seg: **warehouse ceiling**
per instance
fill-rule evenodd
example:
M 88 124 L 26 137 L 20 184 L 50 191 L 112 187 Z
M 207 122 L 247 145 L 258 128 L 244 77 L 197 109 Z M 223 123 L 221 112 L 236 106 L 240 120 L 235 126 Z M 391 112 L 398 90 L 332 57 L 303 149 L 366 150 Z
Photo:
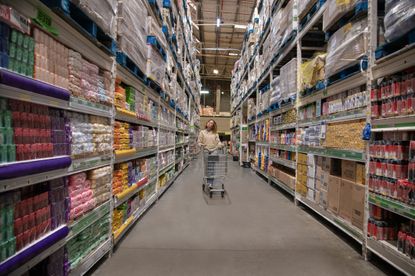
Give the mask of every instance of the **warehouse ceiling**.
M 192 13 L 194 35 L 200 42 L 197 46 L 199 59 L 201 64 L 201 71 L 202 83 L 205 85 L 207 80 L 230 80 L 231 74 L 234 64 L 239 57 L 247 25 L 252 17 L 253 11 L 255 6 L 256 0 L 194 0 L 189 2 Z M 218 18 L 220 19 L 220 27 L 216 27 Z

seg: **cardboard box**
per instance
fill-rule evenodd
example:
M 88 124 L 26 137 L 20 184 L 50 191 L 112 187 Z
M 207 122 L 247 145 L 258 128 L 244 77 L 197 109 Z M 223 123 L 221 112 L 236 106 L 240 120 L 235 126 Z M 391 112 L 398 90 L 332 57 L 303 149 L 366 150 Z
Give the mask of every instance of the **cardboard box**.
M 318 156 L 316 157 L 317 161 L 316 162 L 318 167 L 324 168 L 323 167 L 323 157 L 322 156 Z
M 353 187 L 352 194 L 352 216 L 351 220 L 352 224 L 362 230 L 363 230 L 364 220 L 364 215 L 365 193 L 365 187 L 361 185 L 357 184 L 356 183 Z
M 350 222 L 351 222 L 352 212 L 352 195 L 353 187 L 355 184 L 354 182 L 344 179 L 342 179 L 340 190 L 339 211 L 339 215 L 344 219 Z
M 322 183 L 320 179 L 316 178 L 315 181 L 315 187 L 316 191 L 320 191 L 322 188 Z
M 366 174 L 365 165 L 361 163 L 356 163 L 356 183 L 360 184 L 365 185 L 365 179 Z
M 319 204 L 320 200 L 320 191 L 316 190 L 315 193 L 315 203 Z
M 316 165 L 315 156 L 312 154 L 307 154 L 307 165 L 310 167 L 314 167 L 315 169 Z
M 313 190 L 317 189 L 315 187 L 315 179 L 313 178 L 307 178 L 307 187 L 313 189 Z
M 330 161 L 330 174 L 334 176 L 338 176 L 340 177 L 342 173 L 341 166 L 342 162 L 341 161 L 343 160 L 331 158 Z
M 356 182 L 356 162 L 347 160 L 341 160 L 341 174 L 342 178 L 351 181 Z
M 278 170 L 277 169 L 278 173 L 278 178 L 276 178 L 286 185 L 292 189 L 294 189 L 295 185 L 295 177 L 288 174 L 282 171 Z
M 329 178 L 328 197 L 328 206 L 329 210 L 336 214 L 339 212 L 339 207 L 340 191 L 342 179 L 338 177 L 330 175 Z
M 328 172 L 324 172 L 321 176 L 321 190 L 328 191 L 329 183 L 330 179 L 329 181 L 330 174 Z
M 298 158 L 298 163 L 301 164 L 302 164 L 306 165 L 307 163 L 307 156 L 306 154 L 298 153 L 297 160 Z
M 326 191 L 319 191 L 319 205 L 325 209 L 328 207 L 328 192 Z
M 307 170 L 307 175 L 308 177 L 315 178 L 316 174 L 316 168 L 314 167 L 309 166 Z
M 315 191 L 312 189 L 308 188 L 307 190 L 307 194 L 306 198 L 313 202 L 315 202 Z
M 316 171 L 316 178 L 320 178 L 321 179 L 322 174 L 323 176 L 324 171 L 322 166 L 318 165 L 317 164 Z
M 327 157 L 322 157 L 322 167 L 324 171 L 329 172 L 330 172 L 331 162 L 330 160 L 332 159 Z

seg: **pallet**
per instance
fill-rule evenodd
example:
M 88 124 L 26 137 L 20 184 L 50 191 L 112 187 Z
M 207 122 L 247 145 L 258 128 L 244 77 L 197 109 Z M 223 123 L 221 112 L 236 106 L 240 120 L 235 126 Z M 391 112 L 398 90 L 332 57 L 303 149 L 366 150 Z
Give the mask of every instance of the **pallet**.
M 172 6 L 171 1 L 172 0 L 163 0 L 163 8 L 171 9 Z
M 148 87 L 152 89 L 158 93 L 161 94 L 163 91 L 158 83 L 157 83 L 153 80 L 151 78 L 147 77 L 146 79 L 146 83 Z
M 326 84 L 325 84 L 324 80 L 319 80 L 317 83 L 317 84 L 310 88 L 307 88 L 301 91 L 300 94 L 303 98 L 304 97 L 311 95 L 316 92 L 322 90 L 326 88 Z
M 310 22 L 313 17 L 320 9 L 326 1 L 327 0 L 317 0 L 317 1 L 308 11 L 305 15 L 304 17 L 299 18 L 299 30 L 301 30 Z
M 160 54 L 163 57 L 164 61 L 167 61 L 167 54 L 166 52 L 163 48 L 161 44 L 155 36 L 147 36 L 147 44 L 152 45 Z
M 362 18 L 367 14 L 368 10 L 368 0 L 357 3 L 354 9 L 348 13 L 344 15 L 333 25 L 326 31 L 326 38 L 325 36 L 326 42 L 327 42 L 334 33 L 338 30 L 344 26 L 349 23 L 354 22 Z
M 165 36 L 168 43 L 169 44 L 171 44 L 171 40 L 170 35 L 168 30 L 168 26 L 167 25 L 163 25 L 162 27 L 162 31 Z
M 377 60 L 392 54 L 409 45 L 415 43 L 415 29 L 413 29 L 401 37 L 390 42 L 384 44 L 378 47 L 375 52 L 375 59 Z
M 362 57 L 357 63 L 346 68 L 331 76 L 326 79 L 326 85 L 327 87 L 337 82 L 342 81 L 348 78 L 361 72 L 362 71 L 366 71 L 368 67 L 368 62 L 367 57 Z
M 176 106 L 176 104 L 174 100 L 172 99 L 170 99 L 169 104 L 172 108 L 175 108 Z
M 121 52 L 117 52 L 116 55 L 116 62 L 125 68 L 144 83 L 146 83 L 147 79 L 146 76 L 140 68 L 134 62 L 134 61 L 129 58 L 125 53 Z
M 148 2 L 153 11 L 160 21 L 161 22 L 163 22 L 163 20 L 162 16 L 161 11 L 156 0 L 148 0 Z
M 266 84 L 259 89 L 261 94 L 265 93 L 266 92 L 270 89 L 270 84 Z
M 42 2 L 60 16 L 67 22 L 100 48 L 114 57 L 116 54 L 117 48 L 117 44 L 115 40 L 108 35 L 92 20 L 79 8 L 69 0 L 41 0 Z
M 277 54 L 275 55 L 271 61 L 270 65 L 272 66 L 278 59 L 281 54 L 288 45 L 290 43 L 294 40 L 297 34 L 297 30 L 293 30 L 287 38 L 281 45 L 279 49 Z

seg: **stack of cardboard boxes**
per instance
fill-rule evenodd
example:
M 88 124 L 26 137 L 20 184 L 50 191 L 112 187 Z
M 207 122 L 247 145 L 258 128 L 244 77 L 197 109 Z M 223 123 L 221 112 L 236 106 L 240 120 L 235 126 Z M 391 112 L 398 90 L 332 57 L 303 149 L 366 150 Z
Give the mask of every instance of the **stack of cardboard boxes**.
M 317 157 L 316 179 L 315 183 L 316 189 L 316 202 L 322 207 L 337 215 L 359 228 L 363 229 L 364 200 L 365 190 L 365 168 L 364 164 L 352 161 L 321 157 Z
M 297 177 L 296 188 L 296 192 L 303 196 L 306 196 L 307 192 L 307 156 L 306 154 L 298 153 L 297 158 L 298 159 L 297 166 Z

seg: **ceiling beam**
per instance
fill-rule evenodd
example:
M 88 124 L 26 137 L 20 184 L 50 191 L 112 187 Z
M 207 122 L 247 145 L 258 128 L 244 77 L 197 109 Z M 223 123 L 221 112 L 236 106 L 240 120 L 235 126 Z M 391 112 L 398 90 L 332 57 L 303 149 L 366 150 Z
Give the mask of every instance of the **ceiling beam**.
M 234 59 L 239 59 L 239 56 L 235 56 L 223 55 L 207 54 L 197 54 L 197 56 L 206 57 L 215 57 L 217 56 L 221 58 Z

